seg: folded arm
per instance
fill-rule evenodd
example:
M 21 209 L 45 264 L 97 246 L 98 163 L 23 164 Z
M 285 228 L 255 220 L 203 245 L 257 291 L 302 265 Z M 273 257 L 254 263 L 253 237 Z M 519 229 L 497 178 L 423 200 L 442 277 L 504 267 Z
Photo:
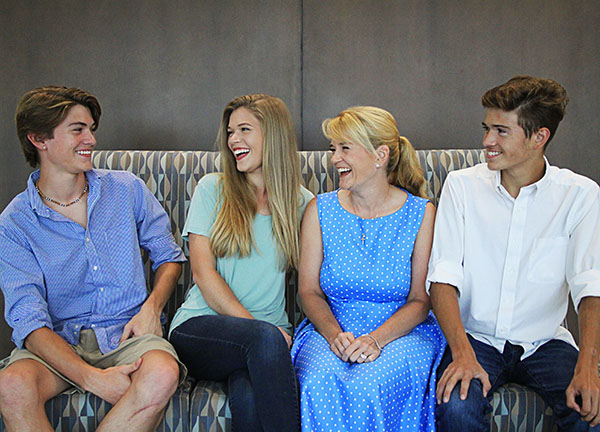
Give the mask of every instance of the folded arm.
M 141 363 L 141 359 L 131 364 L 103 369 L 95 368 L 81 359 L 61 337 L 47 327 L 43 327 L 34 331 L 27 336 L 24 344 L 27 349 L 41 358 L 58 371 L 85 390 L 95 394 L 110 403 L 115 404 L 127 390 L 131 383 L 130 375 L 138 369 Z

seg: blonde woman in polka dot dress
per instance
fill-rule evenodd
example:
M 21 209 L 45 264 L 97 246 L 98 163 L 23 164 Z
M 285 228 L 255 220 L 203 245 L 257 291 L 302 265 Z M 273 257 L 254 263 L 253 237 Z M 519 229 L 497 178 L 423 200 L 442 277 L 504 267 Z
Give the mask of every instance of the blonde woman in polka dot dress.
M 323 122 L 324 135 L 331 141 L 332 161 L 340 176 L 340 189 L 314 198 L 307 207 L 302 227 L 299 273 L 299 293 L 307 319 L 299 326 L 291 352 L 301 388 L 301 418 L 303 431 L 435 431 L 435 371 L 446 343 L 430 308 L 430 302 L 425 290 L 427 266 L 431 247 L 435 208 L 426 198 L 426 184 L 414 150 L 408 140 L 399 136 L 394 118 L 387 111 L 373 107 L 352 107 Z

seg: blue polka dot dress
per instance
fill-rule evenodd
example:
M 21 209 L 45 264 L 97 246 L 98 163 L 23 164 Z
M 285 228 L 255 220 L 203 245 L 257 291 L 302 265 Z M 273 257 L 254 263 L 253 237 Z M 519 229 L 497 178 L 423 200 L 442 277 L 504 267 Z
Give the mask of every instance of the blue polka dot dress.
M 293 361 L 300 383 L 302 428 L 305 432 L 358 431 L 435 431 L 435 373 L 445 346 L 444 338 L 434 316 L 430 313 L 426 320 L 406 335 L 388 344 L 374 362 L 355 364 L 342 361 L 331 351 L 325 338 L 305 319 L 298 328 L 292 349 Z M 320 274 L 320 286 L 327 296 L 333 313 L 344 331 L 352 332 L 356 338 L 379 327 L 405 303 L 410 290 L 411 274 L 411 257 L 415 240 L 423 218 L 427 201 L 409 194 L 405 205 L 393 214 L 373 219 L 363 219 L 341 208 L 336 191 L 318 196 L 317 206 L 322 235 L 324 257 Z

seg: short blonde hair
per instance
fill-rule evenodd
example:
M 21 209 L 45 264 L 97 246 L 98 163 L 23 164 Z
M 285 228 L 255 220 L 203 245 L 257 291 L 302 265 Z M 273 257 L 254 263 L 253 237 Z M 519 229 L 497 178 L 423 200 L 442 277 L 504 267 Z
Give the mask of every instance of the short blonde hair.
M 385 145 L 389 148 L 389 157 L 386 169 L 389 183 L 403 188 L 412 194 L 421 197 L 428 198 L 428 185 L 424 178 L 423 171 L 415 151 L 408 139 L 399 135 L 395 119 L 389 112 L 380 108 L 369 106 L 356 106 L 345 109 L 334 118 L 324 120 L 322 124 L 323 133 L 328 139 L 341 142 L 349 142 L 361 145 L 368 151 L 374 153 L 380 146 Z

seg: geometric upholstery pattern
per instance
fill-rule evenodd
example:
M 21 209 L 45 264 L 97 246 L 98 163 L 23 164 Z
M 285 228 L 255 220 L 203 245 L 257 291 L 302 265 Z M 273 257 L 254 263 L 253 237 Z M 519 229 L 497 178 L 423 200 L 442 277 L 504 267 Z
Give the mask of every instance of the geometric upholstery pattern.
M 500 387 L 493 395 L 492 405 L 491 426 L 491 431 L 496 432 L 508 431 L 523 432 L 554 432 L 558 430 L 553 418 L 552 409 L 546 405 L 539 395 L 523 386 L 515 384 L 511 384 Z
M 92 161 L 95 168 L 131 171 L 143 180 L 168 213 L 176 241 L 183 247 L 185 254 L 189 256 L 187 244 L 183 243 L 180 235 L 196 184 L 204 174 L 220 171 L 220 157 L 218 152 L 206 151 L 154 151 L 98 150 L 93 153 Z M 189 377 L 180 386 L 167 407 L 164 418 L 156 431 L 167 432 L 231 431 L 231 416 L 223 383 L 204 381 L 196 382 Z M 520 386 L 511 385 L 500 388 L 493 396 L 492 431 L 523 431 L 548 432 L 556 430 L 550 410 L 538 395 Z M 51 422 L 57 431 L 93 431 L 112 405 L 91 394 L 80 394 L 67 391 L 49 401 L 45 407 Z M 468 167 L 486 161 L 482 150 L 456 150 L 417 150 L 417 154 L 429 184 L 431 201 L 436 205 L 448 172 Z M 330 165 L 330 151 L 299 151 L 301 170 L 304 185 L 315 194 L 327 192 L 337 188 L 339 179 L 337 171 Z M 165 308 L 165 313 L 169 322 L 183 300 L 192 280 L 190 266 L 186 263 L 175 291 Z M 296 300 L 296 277 L 289 274 L 286 297 L 288 314 L 292 323 L 297 326 L 302 315 Z M 148 262 L 146 268 L 150 287 L 153 276 Z M 0 417 L 0 432 L 4 432 L 4 425 Z M 0 361 L 0 370 L 5 364 L 5 359 Z

